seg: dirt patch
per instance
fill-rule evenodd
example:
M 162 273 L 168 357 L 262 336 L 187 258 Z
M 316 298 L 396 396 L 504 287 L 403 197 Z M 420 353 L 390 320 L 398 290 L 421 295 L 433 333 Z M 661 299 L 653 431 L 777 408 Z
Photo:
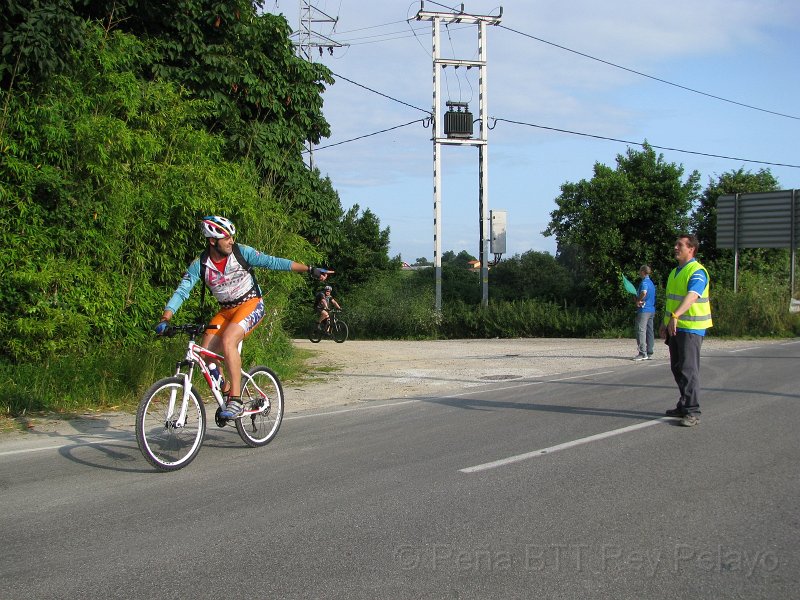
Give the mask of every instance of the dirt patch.
M 511 339 L 425 341 L 348 341 L 340 345 L 325 339 L 316 345 L 306 340 L 294 340 L 296 346 L 316 353 L 309 362 L 313 383 L 286 384 L 287 410 L 305 410 L 329 406 L 430 394 L 442 394 L 494 382 L 528 378 L 549 377 L 588 370 L 624 366 L 634 368 L 659 364 L 668 370 L 668 348 L 661 342 L 656 343 L 654 360 L 638 363 L 630 361 L 638 353 L 633 339 L 598 340 L 525 338 Z M 773 342 L 712 340 L 704 342 L 704 352 L 753 346 Z

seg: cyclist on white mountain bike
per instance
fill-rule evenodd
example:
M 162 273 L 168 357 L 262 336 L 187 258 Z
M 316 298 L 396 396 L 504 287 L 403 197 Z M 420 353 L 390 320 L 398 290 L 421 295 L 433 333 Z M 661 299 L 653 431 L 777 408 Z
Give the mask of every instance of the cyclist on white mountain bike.
M 207 216 L 202 219 L 200 226 L 208 245 L 206 250 L 188 266 L 178 287 L 164 309 L 161 320 L 155 329 L 157 334 L 162 335 L 167 328 L 167 323 L 178 310 L 202 275 L 205 284 L 220 304 L 221 309 L 210 321 L 209 325 L 219 325 L 220 329 L 211 329 L 206 332 L 201 344 L 209 350 L 224 355 L 229 387 L 225 392 L 228 396 L 225 410 L 219 415 L 227 420 L 237 417 L 243 410 L 241 399 L 241 358 L 238 345 L 259 325 L 264 316 L 264 307 L 261 291 L 253 273 L 253 267 L 308 274 L 319 280 L 330 271 L 262 253 L 248 246 L 235 243 L 236 228 L 231 221 L 221 216 Z

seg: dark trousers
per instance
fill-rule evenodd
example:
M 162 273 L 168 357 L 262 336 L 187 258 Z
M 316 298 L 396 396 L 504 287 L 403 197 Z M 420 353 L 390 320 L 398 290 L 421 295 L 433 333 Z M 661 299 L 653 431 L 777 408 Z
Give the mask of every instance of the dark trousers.
M 700 386 L 700 352 L 704 336 L 678 331 L 676 335 L 669 338 L 670 365 L 673 376 L 679 388 L 680 397 L 676 407 L 683 410 L 689 414 L 700 414 L 699 400 Z

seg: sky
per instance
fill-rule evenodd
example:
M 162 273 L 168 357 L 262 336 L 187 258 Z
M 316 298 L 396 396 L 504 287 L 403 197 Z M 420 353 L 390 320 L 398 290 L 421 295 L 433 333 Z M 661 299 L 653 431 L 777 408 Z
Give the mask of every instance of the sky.
M 739 168 L 754 172 L 768 167 L 784 189 L 800 188 L 800 52 L 800 3 L 795 0 L 674 0 L 668 3 L 645 0 L 506 0 L 472 0 L 462 4 L 467 14 L 503 15 L 499 26 L 488 26 L 486 37 L 488 142 L 488 209 L 507 212 L 507 257 L 531 250 L 556 254 L 556 238 L 543 236 L 563 184 L 592 178 L 595 163 L 616 166 L 616 157 L 646 140 L 669 162 L 684 166 L 684 178 L 697 169 L 704 188 L 711 178 Z M 430 12 L 452 12 L 462 5 L 402 0 L 312 0 L 313 31 L 342 45 L 331 52 L 314 50 L 313 60 L 329 66 L 337 82 L 323 91 L 324 113 L 332 132 L 313 152 L 313 164 L 331 180 L 345 210 L 355 205 L 372 211 L 390 232 L 390 254 L 413 264 L 419 257 L 432 260 L 434 247 L 432 130 L 422 122 L 433 107 L 432 23 L 413 19 L 422 6 Z M 479 255 L 479 155 L 477 147 L 442 147 L 442 249 Z M 467 102 L 476 119 L 478 115 L 478 69 L 448 68 L 440 70 L 443 100 Z M 461 24 L 441 28 L 442 57 L 478 60 L 477 26 Z M 283 14 L 295 32 L 300 29 L 300 0 L 267 0 L 264 9 Z

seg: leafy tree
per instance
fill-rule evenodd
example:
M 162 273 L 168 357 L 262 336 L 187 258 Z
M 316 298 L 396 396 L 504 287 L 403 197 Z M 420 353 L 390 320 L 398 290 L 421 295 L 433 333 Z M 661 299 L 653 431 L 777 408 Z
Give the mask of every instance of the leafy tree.
M 451 250 L 448 250 L 443 252 L 441 258 L 441 262 L 442 264 L 449 263 L 454 261 L 456 257 L 455 252 Z
M 8 90 L 15 74 L 28 74 L 28 83 L 39 84 L 65 67 L 64 58 L 82 47 L 81 27 L 85 19 L 101 23 L 107 31 L 123 31 L 148 41 L 151 51 L 139 74 L 154 80 L 168 80 L 185 89 L 191 98 L 207 100 L 209 108 L 202 117 L 207 131 L 224 137 L 223 156 L 230 160 L 247 159 L 254 163 L 262 183 L 274 189 L 270 192 L 299 222 L 301 233 L 327 253 L 337 244 L 335 221 L 342 213 L 339 197 L 318 171 L 308 171 L 301 158 L 306 141 L 317 143 L 331 132 L 322 112 L 322 92 L 334 82 L 329 70 L 321 63 L 311 63 L 296 56 L 290 39 L 291 29 L 284 17 L 264 12 L 264 2 L 247 0 L 182 0 L 178 2 L 154 2 L 147 0 L 41 0 L 31 3 L 10 2 L 8 11 L 0 12 L 3 45 L 0 49 L 0 80 Z
M 568 270 L 557 262 L 550 253 L 531 251 L 502 260 L 489 271 L 490 283 L 490 298 L 494 300 L 512 301 L 516 300 L 537 299 L 561 302 L 565 300 L 574 301 L 572 276 Z
M 8 0 L 0 12 L 0 89 L 9 90 L 18 82 L 37 85 L 64 69 L 71 50 L 82 47 L 83 20 L 73 12 L 70 0 L 52 0 L 48 2 Z
M 688 227 L 690 210 L 699 193 L 699 173 L 693 172 L 683 181 L 684 168 L 674 163 L 668 163 L 645 142 L 641 151 L 628 149 L 625 155 L 617 155 L 615 170 L 596 162 L 593 179 L 561 185 L 561 194 L 556 200 L 558 208 L 551 213 L 551 221 L 543 235 L 556 235 L 559 252 L 569 247 L 571 260 L 578 261 L 585 267 L 587 288 L 595 302 L 619 306 L 626 300 L 619 292 L 619 272 L 623 270 L 632 274 L 641 263 L 652 264 L 655 274 L 662 273 L 664 278 L 673 265 L 672 249 L 675 235 Z
M 214 107 L 209 126 L 212 131 L 222 131 L 228 141 L 229 151 L 238 156 L 252 157 L 262 172 L 282 173 L 282 166 L 298 157 L 306 140 L 316 143 L 329 134 L 329 127 L 321 112 L 324 85 L 333 83 L 330 72 L 324 65 L 303 60 L 295 55 L 290 38 L 291 28 L 283 16 L 265 12 L 263 0 L 182 0 L 178 2 L 159 2 L 156 7 L 151 0 L 85 0 L 76 4 L 76 12 L 88 18 L 101 20 L 111 27 L 157 42 L 158 53 L 151 66 L 153 75 L 179 83 L 198 97 L 212 101 Z
M 379 218 L 368 208 L 361 213 L 360 206 L 355 204 L 345 214 L 340 225 L 342 238 L 331 257 L 331 265 L 337 273 L 334 278 L 341 293 L 370 281 L 382 272 L 400 270 L 401 260 L 397 257 L 390 259 L 389 254 L 390 232 L 389 228 L 381 230 Z
M 291 168 L 287 170 L 286 185 L 282 188 L 275 186 L 275 193 L 279 195 L 279 200 L 293 216 L 300 234 L 316 246 L 321 253 L 325 264 L 336 264 L 338 260 L 336 253 L 343 243 L 342 219 L 345 218 L 338 194 L 334 189 L 329 177 L 322 177 L 318 169 L 309 170 L 300 164 L 300 168 Z M 290 188 L 294 191 L 288 194 L 279 190 Z
M 466 268 L 462 265 L 451 262 L 442 262 L 442 301 L 445 305 L 455 303 L 474 305 L 481 303 L 481 296 L 480 275 L 478 271 Z M 435 284 L 434 280 L 435 274 L 433 269 L 423 269 L 412 272 L 413 287 L 426 287 L 433 291 Z
M 442 266 L 447 264 L 461 268 L 470 268 L 470 261 L 478 260 L 476 258 L 465 250 L 460 251 L 457 255 L 451 249 L 442 253 Z

